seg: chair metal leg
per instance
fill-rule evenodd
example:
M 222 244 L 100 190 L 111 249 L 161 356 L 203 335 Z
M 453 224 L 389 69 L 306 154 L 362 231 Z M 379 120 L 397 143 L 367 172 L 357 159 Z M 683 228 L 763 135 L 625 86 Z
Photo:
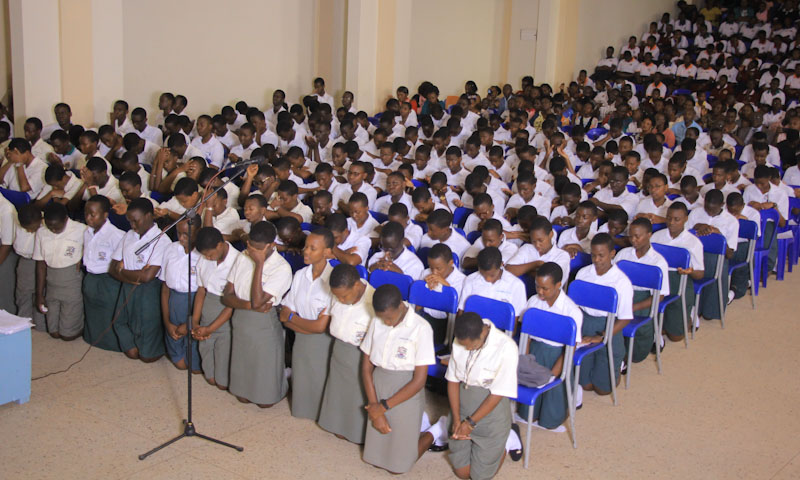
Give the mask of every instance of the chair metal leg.
M 754 268 L 752 260 L 749 264 L 749 279 L 751 287 L 750 290 L 750 294 L 752 309 L 756 308 L 755 300 L 754 287 L 755 280 L 754 279 Z
M 699 307 L 698 307 L 700 299 L 701 299 L 702 291 L 697 294 L 695 300 L 695 304 L 692 308 L 690 315 L 690 320 L 692 324 L 691 327 L 691 337 L 694 341 L 697 324 L 699 320 Z
M 632 359 L 635 335 L 629 338 L 629 343 L 626 362 L 627 362 L 627 372 L 625 376 L 625 389 L 629 389 L 629 382 L 632 371 Z
M 718 286 L 719 302 L 720 314 L 721 328 L 724 329 L 725 327 L 724 316 L 725 318 L 725 309 L 727 302 L 727 293 L 723 298 L 723 285 L 720 277 L 717 280 Z
M 575 376 L 573 388 L 573 400 L 570 415 L 572 428 L 572 432 L 573 448 L 577 450 L 577 431 L 575 425 L 576 424 L 575 419 L 577 408 L 577 389 L 582 388 L 579 383 L 580 374 L 581 366 L 577 365 L 575 368 Z
M 656 325 L 656 329 L 654 337 L 654 342 L 656 351 L 657 367 L 658 375 L 662 374 L 661 345 L 662 334 L 661 334 L 663 322 L 663 314 L 659 314 L 654 321 Z
M 606 346 L 607 348 L 608 359 L 611 389 L 612 391 L 612 397 L 613 405 L 618 405 L 616 387 L 616 381 L 615 368 L 613 356 L 612 338 L 608 342 Z
M 681 312 L 684 328 L 684 338 L 685 348 L 688 348 L 689 344 L 689 326 L 688 322 L 691 311 L 687 313 L 686 308 L 687 308 L 686 304 L 685 295 L 680 295 L 681 308 Z
M 575 395 L 574 397 L 573 392 L 570 375 L 568 370 L 565 380 L 564 385 L 567 396 L 567 406 L 568 414 L 570 422 L 570 432 L 572 439 L 573 446 L 575 449 L 575 440 L 574 417 L 574 409 Z
M 524 446 L 525 454 L 524 464 L 524 468 L 527 469 L 529 464 L 529 459 L 531 448 L 530 440 L 531 436 L 531 432 L 533 420 L 533 406 L 531 405 L 528 410 L 527 427 L 526 441 Z

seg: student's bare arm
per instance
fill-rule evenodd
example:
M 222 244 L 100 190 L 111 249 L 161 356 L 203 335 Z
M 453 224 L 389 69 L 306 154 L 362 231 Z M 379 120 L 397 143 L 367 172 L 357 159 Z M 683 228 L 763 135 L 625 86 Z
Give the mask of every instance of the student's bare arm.
M 354 266 L 358 265 L 362 263 L 361 257 L 356 253 L 350 253 L 351 250 L 355 251 L 355 247 L 352 247 L 346 251 L 341 249 L 338 246 L 333 249 L 334 256 L 341 262 L 349 264 Z
M 0 264 L 2 264 L 8 257 L 13 249 L 13 245 L 0 245 Z
M 316 334 L 325 332 L 331 319 L 330 315 L 324 314 L 324 312 L 319 315 L 317 319 L 307 319 L 301 316 L 296 312 L 293 312 L 288 309 L 282 309 L 281 312 L 281 320 L 284 325 L 298 333 L 309 334 Z M 291 315 L 291 320 L 288 319 Z M 284 310 L 287 312 L 284 314 Z
M 505 265 L 505 269 L 514 275 L 518 276 L 532 272 L 538 269 L 544 262 L 538 259 L 537 261 L 526 263 L 514 265 Z
M 453 425 L 452 430 L 455 431 L 460 421 L 460 382 L 452 382 L 448 381 L 447 386 L 448 399 L 453 421 Z
M 44 292 L 46 281 L 46 262 L 37 259 L 35 266 L 35 290 L 36 304 L 34 308 L 39 311 L 40 306 L 44 305 Z
M 223 305 L 230 308 L 235 309 L 239 309 L 250 310 L 252 309 L 250 301 L 240 299 L 235 295 L 233 284 L 230 282 L 228 282 L 223 292 L 222 301 Z
M 21 163 L 17 163 L 13 166 L 16 170 L 17 178 L 19 186 L 21 192 L 27 192 L 31 191 L 31 187 L 26 174 L 24 170 L 24 165 Z
M 253 280 L 251 283 L 251 299 L 250 303 L 252 309 L 258 311 L 266 313 L 272 308 L 271 302 L 273 298 L 272 295 L 264 291 L 261 281 L 264 264 L 264 261 L 259 259 L 254 259 L 255 264 L 253 276 Z

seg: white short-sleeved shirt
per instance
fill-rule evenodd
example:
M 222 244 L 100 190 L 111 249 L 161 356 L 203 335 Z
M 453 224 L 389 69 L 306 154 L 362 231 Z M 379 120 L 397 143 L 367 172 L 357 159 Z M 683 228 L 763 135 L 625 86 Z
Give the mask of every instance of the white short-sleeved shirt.
M 478 230 L 478 226 L 481 221 L 479 217 L 474 213 L 470 214 L 465 223 L 464 230 L 466 234 L 473 232 Z M 500 213 L 500 211 L 495 208 L 494 213 L 492 218 L 498 220 L 502 225 L 504 231 L 509 231 L 514 230 L 511 225 Z
M 372 299 L 375 291 L 373 287 L 363 280 L 358 280 L 365 284 L 365 290 L 361 298 L 355 303 L 351 305 L 342 304 L 335 296 L 331 296 L 331 303 L 330 310 L 331 320 L 329 326 L 331 335 L 335 338 L 355 346 L 360 346 L 365 337 L 374 318 L 375 314 L 372 304 Z
M 456 290 L 459 299 L 461 294 L 464 281 L 466 277 L 461 271 L 454 267 L 453 270 L 445 279 L 450 286 Z M 443 319 L 447 317 L 447 313 L 429 308 L 423 308 L 425 313 L 435 318 Z M 428 268 L 423 271 L 423 272 L 420 278 L 423 280 L 433 272 Z M 433 291 L 441 292 L 441 285 L 440 285 L 433 289 Z
M 755 184 L 753 184 L 745 188 L 743 195 L 745 204 L 747 205 L 753 201 L 761 203 L 768 202 L 772 202 L 776 204 L 776 208 L 780 215 L 785 219 L 789 219 L 789 197 L 785 191 L 770 184 L 770 188 L 766 193 L 762 193 Z
M 596 193 L 594 198 L 604 203 L 618 205 L 622 207 L 631 219 L 640 199 L 631 192 L 624 190 L 620 195 L 615 197 L 609 186 L 601 189 Z
M 361 259 L 361 265 L 366 265 L 370 248 L 372 244 L 369 238 L 358 234 L 357 232 L 351 231 L 348 236 L 338 247 L 340 250 L 346 251 L 350 248 L 357 247 L 356 253 Z
M 512 274 L 504 269 L 501 274 L 501 277 L 494 283 L 490 283 L 486 281 L 480 272 L 473 273 L 466 277 L 459 300 L 459 310 L 463 310 L 467 299 L 473 295 L 477 295 L 509 303 L 514 307 L 515 316 L 521 315 L 524 310 L 527 299 L 525 286 L 522 281 Z
M 230 235 L 236 229 L 240 227 L 240 219 L 238 213 L 234 208 L 228 207 L 220 214 L 212 218 L 212 225 L 224 235 Z
M 27 193 L 31 199 L 36 199 L 45 185 L 44 177 L 44 173 L 47 167 L 47 163 L 35 156 L 30 164 L 24 167 L 23 170 L 27 179 L 31 189 Z M 8 190 L 21 191 L 21 189 L 17 174 L 18 169 L 16 165 L 12 165 L 7 171 L 3 179 L 3 183 Z
M 690 253 L 690 267 L 694 270 L 704 270 L 704 259 L 702 242 L 694 235 L 687 230 L 683 230 L 678 236 L 673 238 L 670 234 L 668 229 L 663 229 L 651 235 L 651 243 L 656 243 L 676 247 L 684 248 Z
M 735 250 L 738 244 L 738 233 L 739 227 L 738 220 L 729 213 L 723 209 L 718 215 L 711 217 L 705 210 L 705 208 L 697 208 L 692 210 L 686 223 L 685 228 L 690 229 L 694 228 L 698 224 L 708 224 L 720 230 L 726 240 L 728 248 Z
M 498 248 L 500 251 L 502 257 L 502 261 L 504 265 L 509 262 L 510 259 L 514 257 L 518 250 L 518 247 L 504 238 Z M 477 258 L 478 254 L 485 248 L 482 238 L 480 236 L 464 254 L 464 258 Z
M 324 311 L 327 315 L 333 299 L 329 284 L 330 275 L 333 269 L 327 261 L 322 273 L 318 278 L 313 279 L 312 265 L 308 265 L 295 273 L 290 289 L 283 301 L 283 305 L 295 312 L 302 317 L 309 320 L 316 320 Z
M 569 278 L 570 270 L 570 257 L 568 253 L 554 245 L 545 254 L 540 254 L 532 244 L 524 244 L 517 252 L 507 263 L 509 265 L 519 265 L 539 261 L 546 262 L 552 262 L 557 264 L 561 267 L 563 279 Z M 562 283 L 566 286 L 566 280 Z
M 379 238 L 379 233 L 375 229 L 380 225 L 375 218 L 369 215 L 360 227 L 357 224 L 351 217 L 347 218 L 348 229 L 352 232 L 360 236 L 372 239 L 373 238 Z
M 641 213 L 648 214 L 653 214 L 662 217 L 666 217 L 668 208 L 673 202 L 668 198 L 664 198 L 664 203 L 660 206 L 656 206 L 651 196 L 649 196 L 640 200 L 635 211 L 633 217 Z
M 173 197 L 159 205 L 159 208 L 164 209 L 176 214 L 181 215 L 186 211 L 186 208 L 181 205 L 176 196 Z
M 313 215 L 311 208 L 299 201 L 298 201 L 296 205 L 290 211 L 291 213 L 299 215 L 301 218 L 301 222 L 306 223 L 310 223 Z M 270 207 L 269 210 L 273 210 Z
M 217 168 L 223 167 L 225 152 L 222 144 L 213 134 L 208 141 L 204 143 L 203 142 L 201 137 L 195 137 L 191 144 L 191 145 L 199 150 L 204 154 L 202 156 L 208 164 Z
M 373 204 L 371 209 L 377 212 L 388 215 L 389 209 L 393 203 L 401 203 L 407 206 L 409 212 L 411 212 L 413 208 L 413 203 L 410 195 L 404 192 L 398 202 L 393 202 L 391 195 L 385 195 L 377 199 Z
M 393 259 L 394 264 L 398 266 L 402 270 L 404 274 L 410 276 L 415 280 L 420 280 L 424 269 L 424 266 L 418 257 L 408 249 L 404 248 L 402 253 L 398 257 Z M 384 257 L 384 252 L 381 251 L 373 255 L 369 260 L 368 267 L 376 263 Z
M 13 248 L 16 254 L 27 259 L 32 259 L 34 249 L 35 233 L 29 232 L 22 227 L 18 222 L 15 222 L 14 229 Z
M 71 171 L 67 171 L 66 174 L 68 178 L 67 182 L 64 188 L 64 198 L 71 200 L 77 193 L 83 183 L 80 179 L 75 176 Z M 42 189 L 36 199 L 42 199 L 53 190 L 53 187 L 45 183 Z
M 57 234 L 52 232 L 44 225 L 37 230 L 34 241 L 33 260 L 45 262 L 48 267 L 55 268 L 63 268 L 77 264 L 82 260 L 83 252 L 83 235 L 86 225 L 67 218 L 64 230 Z
M 632 309 L 633 301 L 633 288 L 631 282 L 627 277 L 616 265 L 612 265 L 608 272 L 602 275 L 598 275 L 594 264 L 585 267 L 578 271 L 575 279 L 610 287 L 616 290 L 618 299 L 617 306 L 616 318 L 624 320 L 629 320 L 633 319 L 633 313 Z M 605 317 L 608 313 L 603 311 L 589 308 L 581 307 L 588 315 L 599 317 Z
M 126 233 L 113 225 L 110 221 L 107 220 L 96 232 L 91 228 L 86 228 L 83 235 L 83 263 L 87 271 L 92 274 L 100 274 L 107 273 L 111 262 L 113 253 L 121 242 Z
M 200 255 L 196 264 L 197 274 L 197 285 L 204 288 L 213 295 L 222 296 L 226 285 L 229 274 L 233 266 L 240 254 L 241 253 L 228 243 L 228 253 L 221 263 L 211 261 Z
M 514 208 L 518 209 L 526 205 L 530 205 L 536 208 L 537 214 L 540 216 L 549 217 L 551 212 L 551 199 L 543 195 L 534 194 L 529 201 L 525 201 L 520 194 L 516 193 L 510 198 L 505 208 L 506 212 L 510 208 Z
M 404 230 L 405 235 L 405 239 L 407 239 L 415 250 L 419 249 L 421 241 L 423 235 L 423 231 L 421 227 L 413 222 L 409 221 Z
M 428 233 L 424 234 L 420 243 L 420 248 L 431 247 L 439 243 L 443 243 L 450 247 L 451 251 L 457 255 L 460 261 L 471 244 L 466 239 L 465 237 L 451 228 L 450 236 L 442 242 L 431 239 Z
M 363 181 L 360 187 L 359 186 L 358 192 L 364 193 L 367 197 L 369 209 L 372 209 L 376 202 L 377 196 L 377 190 L 369 184 Z M 348 182 L 339 188 L 337 192 L 340 196 L 339 199 L 347 203 L 354 192 L 353 193 L 352 186 Z
M 274 251 L 266 259 L 263 267 L 261 279 L 262 283 L 262 290 L 273 297 L 270 302 L 274 306 L 279 305 L 283 297 L 290 287 L 292 282 L 292 274 L 291 267 L 281 255 Z M 235 295 L 241 300 L 250 301 L 251 288 L 255 264 L 245 251 L 238 256 L 228 276 L 228 282 L 233 283 Z
M 627 247 L 620 250 L 615 256 L 614 260 L 615 264 L 622 260 L 626 260 L 634 262 L 658 267 L 662 273 L 662 279 L 660 291 L 661 295 L 669 295 L 668 265 L 664 257 L 651 246 L 643 257 L 638 257 L 634 247 Z M 647 290 L 647 289 L 634 286 L 634 290 Z
M 189 257 L 184 248 L 178 241 L 174 242 L 165 250 L 162 262 L 162 267 L 159 273 L 159 279 L 166 283 L 167 287 L 181 293 L 195 292 L 197 289 L 197 264 L 201 255 L 195 249 L 191 253 L 191 275 L 190 286 L 186 278 L 189 267 L 188 263 Z
M 588 253 L 590 252 L 591 242 L 593 238 L 598 232 L 597 222 L 593 222 L 590 226 L 588 234 L 582 239 L 577 238 L 577 228 L 573 227 L 563 230 L 558 237 L 557 247 L 562 249 L 568 245 L 576 244 L 579 245 L 584 252 Z
M 0 218 L 3 218 L 0 222 L 0 245 L 14 245 L 15 227 L 17 224 L 17 211 L 13 204 L 4 197 L 5 196 L 0 195 Z
M 489 332 L 482 347 L 473 351 L 466 350 L 457 340 L 453 342 L 452 351 L 445 376 L 447 381 L 456 383 L 461 382 L 468 386 L 485 388 L 489 390 L 491 394 L 515 399 L 517 395 L 517 371 L 519 352 L 514 340 L 498 329 L 489 320 L 483 319 L 483 323 L 490 328 Z
M 572 318 L 576 325 L 576 345 L 580 343 L 582 338 L 581 333 L 583 318 L 583 314 L 581 310 L 568 296 L 564 291 L 560 291 L 558 296 L 552 306 L 551 306 L 537 295 L 532 296 L 528 301 L 526 307 L 526 311 L 533 308 L 565 316 Z M 553 341 L 536 337 L 532 337 L 536 340 L 545 344 L 558 347 L 563 345 Z
M 373 365 L 387 370 L 398 371 L 412 371 L 418 366 L 431 365 L 435 363 L 435 357 L 433 341 L 433 330 L 427 321 L 414 312 L 414 308 L 403 302 L 408 310 L 401 322 L 393 327 L 387 326 L 377 315 L 372 321 L 361 345 L 361 351 L 368 355 Z
M 164 253 L 171 243 L 168 237 L 164 235 L 138 255 L 135 252 L 142 246 L 161 233 L 160 230 L 155 224 L 141 237 L 132 229 L 126 232 L 121 241 L 112 255 L 112 260 L 122 261 L 125 270 L 140 270 L 149 265 L 161 267 Z
M 121 203 L 125 202 L 124 198 L 119 188 L 118 180 L 114 176 L 109 176 L 106 184 L 102 187 L 95 186 L 91 188 L 96 189 L 96 194 L 105 196 L 110 200 L 116 203 Z M 84 201 L 88 201 L 92 194 L 89 186 L 84 190 L 83 199 Z

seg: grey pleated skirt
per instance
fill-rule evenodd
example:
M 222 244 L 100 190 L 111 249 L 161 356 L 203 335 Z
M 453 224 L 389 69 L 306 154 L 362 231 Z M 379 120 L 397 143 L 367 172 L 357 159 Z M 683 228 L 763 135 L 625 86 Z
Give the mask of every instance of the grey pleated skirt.
M 209 339 L 198 342 L 198 349 L 200 354 L 203 373 L 206 379 L 213 379 L 218 386 L 225 387 L 229 386 L 229 377 L 231 350 L 231 322 L 229 321 L 223 324 L 215 331 L 211 335 Z M 206 292 L 200 322 L 200 326 L 208 326 L 213 323 L 225 308 L 219 296 Z
M 307 418 L 317 422 L 319 415 L 328 374 L 328 367 L 333 342 L 333 338 L 327 332 L 316 334 L 296 334 L 292 353 L 292 383 L 291 412 L 292 416 L 300 418 Z
M 48 266 L 46 270 L 46 282 L 45 303 L 48 309 L 46 320 L 48 331 L 52 333 L 57 333 L 65 337 L 72 337 L 82 332 L 84 324 L 84 309 L 82 289 L 83 274 L 76 264 L 61 268 L 52 268 Z
M 371 422 L 367 422 L 363 460 L 368 463 L 387 470 L 393 473 L 405 473 L 410 471 L 418 458 L 418 443 L 425 400 L 424 388 L 406 402 L 394 407 L 385 414 L 392 432 L 384 435 L 380 433 L 373 427 Z M 413 379 L 413 371 L 392 371 L 377 367 L 373 371 L 374 383 L 378 399 L 388 399 Z
M 287 395 L 288 383 L 284 374 L 284 333 L 273 307 L 267 314 L 248 310 L 238 309 L 234 312 L 231 322 L 232 331 L 229 391 L 237 397 L 242 397 L 256 404 L 275 404 Z
M 348 441 L 358 444 L 363 444 L 368 417 L 365 408 L 367 400 L 361 380 L 361 365 L 363 354 L 357 346 L 335 339 L 333 345 L 328 374 L 318 422 L 320 427 L 332 433 L 345 437 Z

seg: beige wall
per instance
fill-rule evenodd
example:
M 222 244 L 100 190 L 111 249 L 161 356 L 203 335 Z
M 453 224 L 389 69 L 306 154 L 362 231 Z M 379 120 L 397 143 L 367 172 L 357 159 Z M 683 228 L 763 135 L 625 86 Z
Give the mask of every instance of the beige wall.
M 639 37 L 646 31 L 650 21 L 658 21 L 664 12 L 674 13 L 676 9 L 676 2 L 672 0 L 578 0 L 580 5 L 578 11 L 577 22 L 574 27 L 577 32 L 577 46 L 573 70 L 571 78 L 575 78 L 579 69 L 587 69 L 590 74 L 598 61 L 605 56 L 605 49 L 611 44 L 617 53 L 620 47 L 627 42 L 628 38 L 632 35 Z
M 0 0 L 0 94 L 0 102 L 7 105 L 11 88 L 11 56 L 9 10 L 9 4 L 8 0 Z

